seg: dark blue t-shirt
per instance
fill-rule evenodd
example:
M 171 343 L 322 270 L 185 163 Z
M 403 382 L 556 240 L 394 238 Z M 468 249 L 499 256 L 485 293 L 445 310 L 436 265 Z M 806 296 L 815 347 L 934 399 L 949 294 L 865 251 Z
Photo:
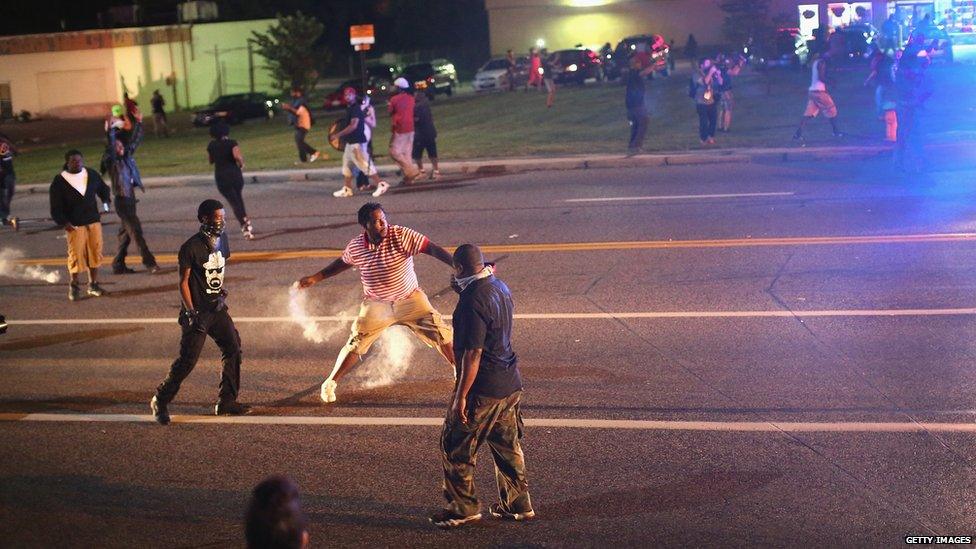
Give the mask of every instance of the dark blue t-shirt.
M 644 101 L 645 95 L 645 80 L 639 71 L 631 69 L 628 73 L 626 84 L 626 94 L 625 98 L 626 108 L 631 109 L 643 108 L 645 105 Z
M 355 102 L 347 108 L 347 123 L 351 124 L 354 119 L 358 119 L 359 123 L 356 129 L 344 137 L 344 142 L 351 144 L 358 144 L 366 142 L 365 131 L 365 115 L 359 103 Z
M 521 389 L 522 384 L 517 357 L 511 346 L 514 304 L 509 290 L 505 284 L 494 276 L 473 281 L 461 294 L 453 315 L 454 344 L 455 358 L 460 369 L 465 351 L 471 349 L 483 349 L 478 373 L 468 396 L 484 396 L 492 398 L 504 398 Z

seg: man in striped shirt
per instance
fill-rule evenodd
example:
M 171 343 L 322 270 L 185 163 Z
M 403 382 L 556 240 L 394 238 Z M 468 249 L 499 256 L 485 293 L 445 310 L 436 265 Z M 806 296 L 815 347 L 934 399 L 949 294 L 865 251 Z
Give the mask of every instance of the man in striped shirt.
M 315 274 L 304 277 L 298 281 L 299 287 L 304 289 L 354 267 L 359 269 L 364 292 L 364 298 L 357 318 L 353 324 L 350 338 L 339 354 L 332 372 L 322 385 L 320 396 L 325 403 L 335 402 L 337 381 L 354 366 L 388 327 L 399 324 L 407 327 L 429 346 L 436 348 L 454 370 L 455 364 L 451 329 L 433 307 L 419 285 L 413 264 L 413 256 L 422 253 L 437 259 L 453 268 L 452 255 L 420 233 L 405 227 L 389 224 L 382 206 L 377 203 L 367 203 L 359 209 L 358 220 L 365 230 L 348 243 L 340 257 Z

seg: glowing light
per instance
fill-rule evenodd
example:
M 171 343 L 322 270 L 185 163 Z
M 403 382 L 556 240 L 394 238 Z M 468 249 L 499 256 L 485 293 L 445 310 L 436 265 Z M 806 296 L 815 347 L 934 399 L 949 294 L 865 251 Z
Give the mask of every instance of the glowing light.
M 544 48 L 545 46 L 545 40 L 542 38 L 540 38 L 536 40 L 536 46 L 539 48 Z
M 570 65 L 566 67 L 566 70 L 570 72 L 574 72 L 578 70 L 578 66 L 574 63 L 575 64 L 570 64 Z
M 570 7 L 597 7 L 606 5 L 614 2 L 616 0 L 564 0 L 563 4 Z

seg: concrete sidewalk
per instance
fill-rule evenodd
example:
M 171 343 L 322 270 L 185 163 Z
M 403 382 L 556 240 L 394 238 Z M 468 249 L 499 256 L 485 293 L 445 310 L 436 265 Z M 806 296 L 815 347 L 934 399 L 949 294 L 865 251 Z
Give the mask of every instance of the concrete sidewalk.
M 696 151 L 648 153 L 631 156 L 619 154 L 599 154 L 550 157 L 491 158 L 441 162 L 439 167 L 442 176 L 459 175 L 496 175 L 548 170 L 574 170 L 598 168 L 645 167 L 731 163 L 766 162 L 789 162 L 825 159 L 864 159 L 891 154 L 892 145 L 798 147 L 719 149 Z M 341 182 L 341 168 L 337 166 L 317 169 L 304 168 L 245 172 L 245 181 L 250 184 L 276 183 L 294 181 L 328 182 L 337 187 Z M 214 184 L 213 174 L 208 173 L 181 176 L 149 177 L 142 179 L 147 187 L 169 187 Z M 937 143 L 926 147 L 930 154 L 947 149 L 972 150 L 976 144 L 969 139 L 955 142 Z M 379 174 L 394 184 L 398 178 L 396 165 L 378 167 Z M 32 193 L 48 191 L 49 183 L 19 184 L 19 189 Z

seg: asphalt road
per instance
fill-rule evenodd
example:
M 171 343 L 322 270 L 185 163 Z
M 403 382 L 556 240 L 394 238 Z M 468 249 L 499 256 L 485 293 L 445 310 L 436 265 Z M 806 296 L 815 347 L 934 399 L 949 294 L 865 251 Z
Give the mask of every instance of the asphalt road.
M 319 182 L 248 186 L 244 195 L 260 239 L 246 243 L 234 232 L 226 283 L 245 349 L 242 399 L 258 408 L 246 421 L 202 422 L 216 397 L 219 354 L 211 344 L 171 407 L 178 421 L 165 429 L 148 421 L 148 400 L 177 352 L 175 252 L 196 229 L 195 206 L 216 191 L 205 187 L 151 189 L 138 204 L 149 242 L 167 269 L 160 275 L 103 276 L 109 297 L 68 303 L 64 284 L 0 276 L 0 310 L 12 324 L 0 341 L 0 542 L 2 546 L 209 547 L 242 545 L 241 519 L 250 488 L 270 473 L 287 473 L 300 483 L 314 546 L 898 546 L 906 535 L 975 535 L 976 353 L 971 338 L 976 324 L 976 183 L 972 158 L 934 160 L 942 169 L 909 179 L 879 160 L 798 164 L 744 164 L 538 173 L 451 181 L 392 191 L 382 199 L 391 222 L 417 228 L 445 247 L 471 242 L 488 247 L 517 303 L 515 343 L 525 380 L 526 454 L 538 520 L 524 525 L 486 520 L 462 531 L 438 532 L 425 518 L 441 504 L 437 417 L 442 418 L 452 384 L 447 368 L 431 349 L 393 338 L 339 387 L 337 404 L 321 405 L 317 390 L 345 336 L 361 292 L 353 271 L 310 289 L 309 314 L 321 316 L 325 343 L 311 343 L 288 317 L 288 284 L 322 267 L 358 230 L 354 212 L 368 197 L 338 200 Z M 0 231 L 0 251 L 17 250 L 44 269 L 57 269 L 66 242 L 47 220 L 44 194 L 17 196 L 15 212 L 27 220 L 19 233 Z M 420 281 L 441 313 L 450 314 L 455 302 L 445 266 L 425 256 L 416 260 Z M 489 454 L 483 453 L 477 482 L 484 505 L 496 500 Z M 114 215 L 106 215 L 106 253 L 115 246 Z M 411 355 L 397 371 L 397 350 Z M 26 268 L 5 263 L 8 276 Z M 396 379 L 374 387 L 383 374 Z

